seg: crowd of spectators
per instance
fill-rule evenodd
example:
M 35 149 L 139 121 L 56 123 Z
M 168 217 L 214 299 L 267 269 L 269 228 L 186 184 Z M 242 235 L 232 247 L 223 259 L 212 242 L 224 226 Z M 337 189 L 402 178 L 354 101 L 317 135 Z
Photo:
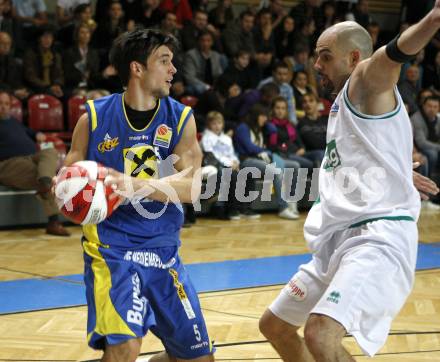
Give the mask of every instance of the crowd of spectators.
M 174 53 L 174 63 L 178 70 L 171 89 L 171 96 L 183 101 L 192 96 L 198 129 L 203 133 L 202 146 L 215 155 L 216 142 L 230 147 L 237 159 L 217 159 L 220 164 L 235 169 L 247 165 L 262 168 L 274 163 L 280 168 L 311 168 L 319 166 L 325 151 L 326 118 L 333 98 L 320 88 L 319 76 L 313 68 L 315 42 L 322 31 L 340 21 L 353 20 L 365 27 L 371 35 L 375 49 L 383 45 L 399 31 L 385 32 L 369 11 L 368 0 L 325 1 L 317 0 L 301 0 L 289 9 L 279 0 L 262 0 L 258 6 L 250 6 L 239 13 L 232 7 L 232 0 L 219 0 L 213 5 L 204 0 L 98 0 L 93 9 L 89 0 L 57 0 L 55 19 L 50 21 L 44 0 L 0 0 L 0 87 L 24 102 L 31 94 L 44 93 L 58 97 L 64 104 L 71 95 L 81 94 L 93 97 L 123 90 L 115 70 L 108 62 L 108 54 L 113 41 L 120 33 L 140 27 L 156 28 L 171 33 L 179 39 L 182 47 Z M 404 65 L 398 87 L 413 122 L 415 138 L 415 152 L 422 164 L 420 170 L 435 178 L 439 171 L 440 131 L 439 106 L 440 86 L 440 34 L 410 63 Z M 291 219 L 299 217 L 295 205 L 286 205 L 281 196 L 281 181 L 276 178 L 274 182 L 279 204 L 279 216 Z M 400 29 L 404 29 L 424 15 L 424 11 L 413 12 L 409 1 Z M 236 219 L 240 207 L 233 204 L 229 216 Z

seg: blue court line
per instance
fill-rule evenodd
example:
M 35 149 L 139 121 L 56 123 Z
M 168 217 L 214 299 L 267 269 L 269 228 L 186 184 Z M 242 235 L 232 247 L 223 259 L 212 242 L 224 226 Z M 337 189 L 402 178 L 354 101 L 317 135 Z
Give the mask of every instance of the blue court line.
M 281 284 L 285 284 L 301 264 L 308 262 L 311 258 L 311 254 L 294 255 L 207 263 L 188 264 L 186 267 L 198 292 L 207 292 Z M 82 282 L 82 275 L 57 276 L 56 279 L 28 279 L 0 282 L 0 314 L 14 313 L 75 306 L 86 305 L 85 288 Z M 433 244 L 419 244 L 417 264 L 417 270 L 440 268 L 440 243 Z

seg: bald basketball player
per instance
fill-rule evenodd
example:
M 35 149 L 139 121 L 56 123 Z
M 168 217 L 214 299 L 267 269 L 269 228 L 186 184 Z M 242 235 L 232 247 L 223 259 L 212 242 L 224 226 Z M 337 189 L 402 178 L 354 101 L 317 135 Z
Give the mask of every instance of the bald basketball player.
M 389 43 L 372 54 L 372 41 L 367 31 L 355 22 L 339 23 L 325 30 L 318 39 L 316 50 L 318 57 L 315 66 L 322 78 L 323 86 L 337 94 L 329 115 L 326 153 L 319 174 L 319 197 L 309 213 L 304 228 L 304 235 L 313 254 L 311 263 L 303 264 L 260 319 L 260 328 L 284 361 L 355 361 L 340 343 L 347 332 L 353 335 L 365 354 L 373 356 L 385 343 L 392 321 L 403 305 L 412 288 L 415 271 L 418 235 L 416 222 L 420 211 L 420 196 L 414 186 L 412 176 L 412 133 L 409 118 L 396 87 L 402 63 L 409 61 L 424 48 L 440 26 L 440 0 L 437 0 L 433 9 L 427 16 Z M 298 336 L 297 329 L 305 324 L 304 340 Z

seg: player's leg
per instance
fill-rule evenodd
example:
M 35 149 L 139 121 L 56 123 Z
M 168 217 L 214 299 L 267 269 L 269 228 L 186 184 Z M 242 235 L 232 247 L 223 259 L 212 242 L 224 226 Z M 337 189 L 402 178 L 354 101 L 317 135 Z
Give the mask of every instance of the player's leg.
M 138 338 L 134 339 L 131 339 L 123 343 L 118 344 L 114 345 L 106 345 L 103 356 L 100 362 L 132 362 L 136 361 L 136 360 L 139 355 L 142 342 L 142 338 Z
M 308 351 L 302 338 L 297 333 L 299 327 L 305 323 L 309 314 L 328 286 L 319 280 L 314 261 L 312 261 L 307 264 L 301 266 L 299 271 L 295 274 L 282 290 L 260 319 L 259 326 L 261 332 L 269 341 L 284 361 L 306 362 L 313 361 L 312 357 Z
M 158 254 L 163 263 L 169 266 L 165 269 L 158 269 L 149 283 L 147 293 L 149 302 L 154 312 L 156 324 L 151 327 L 151 331 L 162 340 L 166 352 L 153 357 L 149 360 L 157 362 L 164 361 L 183 361 L 187 360 L 202 361 L 213 361 L 214 349 L 209 338 L 205 322 L 202 314 L 198 297 L 186 270 L 183 266 L 177 253 L 177 248 L 166 247 L 151 250 Z
M 304 332 L 304 337 L 307 347 L 314 359 L 319 362 L 323 362 L 325 361 L 344 362 L 355 361 L 341 344 L 342 340 L 346 333 L 345 328 L 340 323 L 325 315 L 311 314 L 306 324 Z
M 267 309 L 261 318 L 259 324 L 260 331 L 265 336 L 282 359 L 287 362 L 311 362 L 313 361 L 312 357 L 305 344 L 303 339 L 297 333 L 299 327 L 288 323 L 279 318 L 268 309 Z
M 180 359 L 173 357 L 169 355 L 165 352 L 161 352 L 148 360 L 150 362 L 175 362 L 184 361 L 203 362 L 207 362 L 214 361 L 214 356 L 212 355 L 203 356 L 198 358 L 187 360 L 189 359 Z

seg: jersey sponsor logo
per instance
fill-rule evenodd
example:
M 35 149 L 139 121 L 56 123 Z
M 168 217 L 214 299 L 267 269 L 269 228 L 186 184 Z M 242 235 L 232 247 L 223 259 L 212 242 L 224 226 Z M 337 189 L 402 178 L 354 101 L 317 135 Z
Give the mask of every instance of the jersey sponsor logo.
M 178 279 L 178 272 L 173 269 L 169 269 L 169 272 L 173 279 L 174 283 L 174 285 L 176 288 L 178 296 L 184 308 L 186 314 L 189 320 L 197 318 L 196 317 L 194 311 L 185 291 L 183 285 Z
M 338 304 L 341 297 L 340 293 L 337 291 L 332 291 L 329 295 L 326 300 L 333 303 Z
M 299 302 L 304 301 L 307 296 L 307 288 L 305 284 L 299 278 L 294 276 L 286 285 L 284 289 L 292 298 Z
M 336 168 L 341 165 L 341 160 L 338 152 L 337 149 L 336 141 L 332 140 L 327 144 L 325 154 L 325 160 L 323 168 L 327 171 L 330 171 Z
M 112 138 L 107 132 L 104 138 L 104 139 L 105 140 L 98 144 L 98 149 L 101 153 L 108 152 L 112 151 L 115 147 L 119 145 L 119 141 L 118 137 L 116 137 Z
M 137 135 L 135 136 L 130 136 L 128 137 L 129 141 L 145 141 L 149 139 L 148 135 Z
M 162 125 L 159 125 L 155 132 L 154 140 L 153 141 L 153 145 L 160 147 L 169 148 L 171 142 L 172 134 L 173 133 L 171 128 L 164 124 L 160 124 Z
M 135 251 L 127 251 L 124 256 L 124 261 L 132 261 L 136 263 L 140 264 L 146 267 L 152 267 L 162 269 L 168 269 L 174 265 L 176 261 L 174 257 L 170 259 L 167 263 L 163 263 L 159 255 L 155 253 L 151 252 Z
M 124 163 L 124 173 L 133 177 L 144 178 L 142 179 L 156 178 L 158 177 L 157 162 L 158 157 L 154 149 L 151 145 L 139 144 L 132 147 L 123 149 Z
M 337 112 L 338 114 L 339 108 L 339 104 L 335 102 L 335 103 L 332 104 L 330 111 L 330 115 L 332 116 L 336 115 Z
M 144 319 L 147 309 L 147 305 L 148 301 L 145 297 L 140 295 L 140 280 L 138 274 L 134 273 L 132 277 L 133 292 L 132 295 L 132 309 L 127 310 L 127 320 L 129 323 L 133 323 L 138 325 L 142 327 L 144 323 Z

